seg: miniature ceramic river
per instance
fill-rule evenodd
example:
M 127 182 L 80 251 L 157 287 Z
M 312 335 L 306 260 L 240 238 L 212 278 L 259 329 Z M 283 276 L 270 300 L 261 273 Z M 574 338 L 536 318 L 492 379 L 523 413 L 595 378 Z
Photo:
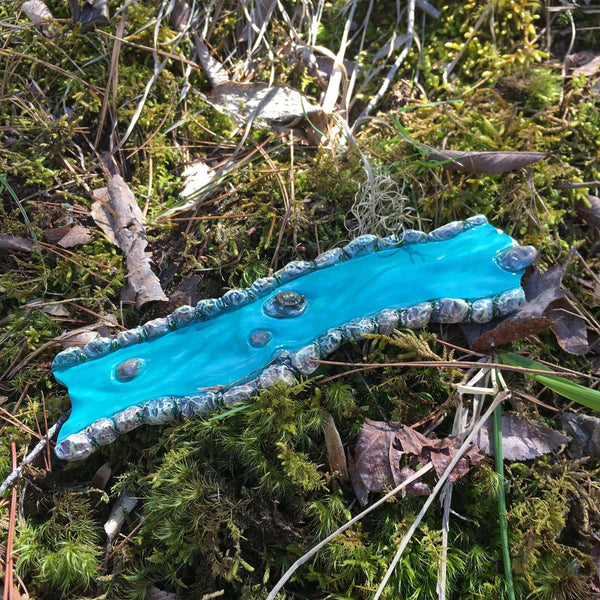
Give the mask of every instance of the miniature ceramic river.
M 176 418 L 202 415 L 247 400 L 278 380 L 290 385 L 296 377 L 310 375 L 318 366 L 313 359 L 323 358 L 345 343 L 371 333 L 390 333 L 396 328 L 421 328 L 430 322 L 453 323 L 468 321 L 482 323 L 517 310 L 525 301 L 520 282 L 523 271 L 535 258 L 534 248 L 518 246 L 513 239 L 488 223 L 482 215 L 462 221 L 452 222 L 429 233 L 409 230 L 399 239 L 393 236 L 381 239 L 371 235 L 360 236 L 343 248 L 332 249 L 309 261 L 292 262 L 270 277 L 258 279 L 250 288 L 229 290 L 219 299 L 201 300 L 196 307 L 183 306 L 165 318 L 155 320 L 111 338 L 98 338 L 82 348 L 70 348 L 57 355 L 52 366 L 56 378 L 68 388 L 73 412 L 60 431 L 56 452 L 60 458 L 71 460 L 83 459 L 98 447 L 143 424 L 159 424 Z

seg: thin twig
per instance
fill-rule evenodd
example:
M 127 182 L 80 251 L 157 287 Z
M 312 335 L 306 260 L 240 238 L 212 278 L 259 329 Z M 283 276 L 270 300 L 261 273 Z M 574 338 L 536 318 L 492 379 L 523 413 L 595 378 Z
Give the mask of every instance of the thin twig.
M 9 518 L 9 525 L 6 548 L 5 574 L 4 579 L 4 587 L 3 600 L 10 600 L 13 596 L 12 591 L 14 587 L 13 578 L 13 547 L 17 501 L 17 490 L 15 486 L 12 491 Z M 11 451 L 13 472 L 16 468 L 17 459 L 16 454 L 16 446 L 14 440 L 11 439 Z
M 11 486 L 20 475 L 24 466 L 32 462 L 43 450 L 49 441 L 59 430 L 62 425 L 67 419 L 70 414 L 70 411 L 61 416 L 42 439 L 38 442 L 34 448 L 23 460 L 20 466 L 17 467 L 13 464 L 13 470 L 0 486 L 0 496 Z
M 405 367 L 424 367 L 457 368 L 461 369 L 468 368 L 481 368 L 481 363 L 469 361 L 405 361 L 407 362 L 389 363 L 364 363 L 359 367 L 348 370 L 344 374 L 350 374 L 359 371 L 390 367 L 394 368 Z M 510 371 L 551 376 L 573 377 L 581 375 L 579 373 L 561 372 L 523 367 L 519 367 L 497 363 L 486 363 L 486 368 L 495 368 Z M 354 363 L 316 359 L 311 359 L 311 362 L 328 365 L 338 366 L 355 367 Z

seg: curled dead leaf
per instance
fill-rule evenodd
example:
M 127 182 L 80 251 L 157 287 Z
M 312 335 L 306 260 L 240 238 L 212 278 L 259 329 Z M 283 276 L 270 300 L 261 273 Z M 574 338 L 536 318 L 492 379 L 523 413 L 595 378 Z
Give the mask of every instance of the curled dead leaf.
M 432 151 L 427 155 L 428 160 L 440 162 L 441 166 L 448 171 L 456 171 L 469 174 L 499 174 L 524 167 L 537 162 L 547 157 L 549 153 L 538 152 L 503 151 L 483 152 L 441 150 L 439 151 Z
M 71 226 L 64 236 L 58 241 L 58 245 L 64 248 L 69 248 L 88 243 L 93 235 L 88 228 L 80 225 Z
M 110 22 L 110 15 L 107 0 L 85 0 L 80 8 L 77 0 L 69 0 L 73 22 L 80 23 L 82 32 L 88 31 L 95 25 L 105 24 Z
M 600 198 L 593 195 L 587 195 L 587 202 L 579 201 L 575 206 L 577 214 L 586 222 L 597 229 L 600 229 Z
M 92 478 L 91 482 L 91 486 L 96 489 L 104 490 L 109 479 L 112 473 L 112 469 L 110 463 L 106 462 L 99 467 Z
M 21 8 L 34 25 L 44 36 L 44 37 L 51 38 L 57 35 L 58 31 L 58 25 L 49 9 L 42 0 L 28 0 L 22 4 Z
M 322 425 L 326 446 L 329 466 L 331 471 L 339 473 L 342 483 L 346 484 L 350 482 L 347 463 L 343 444 L 336 426 L 332 415 L 326 409 L 322 408 L 321 411 L 323 419 Z

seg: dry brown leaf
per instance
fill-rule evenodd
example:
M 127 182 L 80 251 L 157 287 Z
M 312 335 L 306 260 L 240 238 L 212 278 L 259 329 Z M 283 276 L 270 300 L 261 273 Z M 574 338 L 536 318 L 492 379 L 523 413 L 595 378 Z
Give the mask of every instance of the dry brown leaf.
M 91 205 L 90 214 L 96 224 L 102 231 L 113 245 L 117 246 L 119 245 L 116 238 L 113 226 L 113 220 L 109 218 L 110 214 L 108 188 L 104 187 L 94 190 L 94 196 L 97 200 Z
M 177 594 L 172 592 L 161 590 L 155 586 L 151 586 L 146 589 L 146 600 L 177 600 Z M 219 596 L 213 596 L 216 598 Z M 222 594 L 219 594 L 220 597 Z
M 567 352 L 574 355 L 582 356 L 587 354 L 589 350 L 589 345 L 587 337 L 587 321 L 579 312 L 577 308 L 565 297 L 556 300 L 551 303 L 546 311 L 546 316 L 552 320 L 551 329 L 555 335 L 560 346 Z
M 106 462 L 99 467 L 92 478 L 91 482 L 91 486 L 96 489 L 104 490 L 109 479 L 112 473 L 112 469 L 110 463 Z
M 438 477 L 442 475 L 458 451 L 455 440 L 448 437 L 440 439 L 430 438 L 402 424 L 396 434 L 395 445 L 401 447 L 404 453 L 416 455 L 418 462 L 432 462 Z M 451 483 L 469 471 L 470 465 L 483 459 L 476 446 L 472 446 L 463 456 L 453 470 L 448 479 Z
M 52 316 L 68 318 L 72 315 L 65 305 L 58 302 L 45 302 L 41 299 L 33 299 L 24 306 L 27 308 L 33 308 Z
M 110 15 L 107 0 L 85 0 L 82 7 L 80 8 L 77 0 L 70 0 L 70 6 L 72 14 L 73 23 L 80 23 L 82 32 L 88 31 L 95 25 L 105 24 L 110 22 Z
M 328 461 L 331 472 L 335 472 L 340 473 L 341 482 L 345 484 L 349 483 L 350 479 L 343 444 L 336 426 L 332 415 L 326 409 L 322 408 L 321 411 L 323 418 L 323 432 L 326 445 Z
M 148 242 L 142 220 L 142 214 L 129 187 L 120 175 L 114 175 L 109 179 L 107 188 L 102 188 L 94 192 L 96 199 L 92 206 L 91 214 L 97 224 L 107 235 L 124 253 L 126 257 L 127 273 L 131 302 L 135 304 L 138 309 L 144 304 L 150 301 L 167 301 L 166 297 L 155 274 L 151 271 L 149 255 L 145 252 Z
M 172 11 L 169 18 L 170 23 L 174 29 L 181 32 L 185 30 L 192 12 L 190 7 L 186 0 L 175 0 Z
M 195 40 L 199 61 L 213 87 L 212 91 L 207 97 L 207 101 L 218 110 L 226 114 L 239 126 L 251 125 L 278 130 L 283 129 L 292 129 L 312 143 L 319 143 L 328 126 L 328 119 L 322 109 L 290 86 L 270 86 L 265 83 L 247 83 L 230 81 L 228 73 L 220 62 L 211 56 L 207 47 L 197 34 Z
M 350 475 L 357 498 L 363 507 L 368 503 L 368 497 L 370 492 L 376 493 L 386 491 L 394 487 L 395 478 L 393 472 L 393 467 L 397 469 L 396 477 L 400 477 L 399 468 L 399 461 L 402 454 L 393 446 L 396 430 L 395 424 L 373 421 L 366 418 L 354 449 L 354 453 L 350 455 Z
M 590 225 L 600 230 L 600 198 L 593 195 L 588 195 L 587 198 L 589 204 L 587 204 L 582 201 L 578 202 L 575 206 L 577 214 Z
M 72 223 L 68 223 L 58 227 L 54 227 L 48 228 L 43 230 L 43 234 L 46 240 L 52 243 L 56 243 L 65 236 L 72 227 Z
M 569 442 L 570 438 L 534 420 L 523 420 L 513 416 L 502 416 L 502 448 L 504 460 L 516 461 L 530 460 L 549 453 L 564 444 Z M 491 418 L 480 430 L 475 440 L 476 444 L 490 456 L 494 456 L 493 431 L 493 426 Z
M 67 337 L 63 338 L 55 338 L 57 342 L 58 340 L 64 348 L 73 347 L 83 347 L 88 343 L 99 337 L 99 333 L 97 331 L 87 330 L 86 331 L 76 332 L 78 333 L 70 332 L 66 333 Z
M 590 457 L 594 459 L 600 458 L 600 418 L 590 415 L 580 414 L 564 411 L 561 418 L 561 424 L 566 433 L 572 436 L 572 440 L 567 449 L 567 452 L 571 458 L 579 459 L 585 457 Z
M 0 234 L 0 249 L 5 250 L 9 252 L 31 252 L 34 247 L 34 242 L 25 238 L 3 234 Z
M 54 338 L 53 341 L 61 344 L 63 348 L 67 348 L 77 346 L 83 346 L 100 336 L 107 337 L 111 336 L 111 331 L 108 327 L 118 326 L 116 318 L 110 314 L 105 316 L 102 320 L 97 323 L 72 330 L 64 333 Z
M 487 152 L 478 152 L 442 150 L 438 151 L 432 151 L 427 155 L 428 160 L 440 162 L 442 167 L 449 171 L 457 171 L 469 174 L 498 174 L 521 168 L 537 162 L 547 157 L 549 153 L 537 152 L 503 151 Z
M 21 8 L 34 25 L 46 38 L 51 38 L 58 34 L 58 27 L 53 15 L 42 0 L 28 0 L 22 4 Z
M 209 102 L 216 108 L 227 114 L 239 125 L 245 125 L 251 122 L 272 127 L 291 127 L 296 120 L 305 119 L 319 121 L 323 112 L 320 106 L 313 105 L 310 100 L 288 85 L 270 86 L 265 83 L 242 83 L 231 81 L 215 87 L 208 97 Z
M 89 229 L 80 225 L 73 225 L 68 231 L 58 242 L 58 245 L 64 248 L 70 248 L 87 243 L 91 240 L 92 235 Z
M 576 65 L 571 70 L 572 74 L 576 75 L 579 74 L 583 74 L 589 77 L 590 76 L 596 74 L 600 69 L 600 56 L 596 55 L 596 56 L 588 52 L 584 57 L 580 57 L 582 53 L 576 57 L 572 64 Z
M 473 337 L 473 333 L 479 332 L 470 344 L 471 348 L 477 352 L 485 352 L 490 349 L 496 348 L 516 340 L 541 333 L 549 328 L 552 323 L 550 318 L 544 317 L 542 313 L 547 304 L 533 302 L 527 304 L 521 309 L 512 315 L 500 320 L 496 319 L 487 324 L 480 325 L 476 324 L 467 324 L 462 328 L 467 334 L 467 338 Z
M 399 423 L 386 423 L 366 419 L 356 444 L 350 463 L 350 475 L 358 500 L 364 507 L 368 502 L 369 492 L 379 493 L 394 488 L 412 474 L 414 470 L 407 466 L 400 468 L 400 459 L 406 455 L 412 462 L 414 468 L 420 463 L 431 461 L 438 476 L 442 474 L 457 453 L 456 441 L 449 438 L 431 439 Z M 463 455 L 448 479 L 454 481 L 469 470 L 470 465 L 484 459 L 475 445 Z M 429 493 L 429 488 L 424 482 L 415 482 L 405 489 L 407 496 L 425 495 Z
M 564 297 L 565 293 L 560 290 L 562 278 L 571 259 L 572 252 L 564 263 L 544 273 L 536 269 L 530 270 L 524 282 L 524 289 L 527 301 L 523 307 L 514 313 L 502 319 L 497 319 L 485 324 L 465 324 L 461 326 L 471 348 L 478 352 L 484 352 L 519 339 L 540 333 L 550 328 L 557 338 L 558 343 L 565 351 L 578 355 L 585 355 L 589 349 L 587 340 L 586 321 L 576 308 Z

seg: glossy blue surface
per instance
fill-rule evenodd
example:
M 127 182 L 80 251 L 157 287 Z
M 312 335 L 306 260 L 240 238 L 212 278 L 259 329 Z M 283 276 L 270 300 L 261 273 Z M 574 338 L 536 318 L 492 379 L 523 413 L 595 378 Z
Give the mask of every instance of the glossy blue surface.
M 253 378 L 283 350 L 292 352 L 309 344 L 325 331 L 360 316 L 373 315 L 386 308 L 402 308 L 441 298 L 475 299 L 492 296 L 519 287 L 522 270 L 511 272 L 502 269 L 495 260 L 499 253 L 515 245 L 513 239 L 487 223 L 468 230 L 451 239 L 403 246 L 376 252 L 309 273 L 279 286 L 269 294 L 203 322 L 195 323 L 152 340 L 118 350 L 100 358 L 55 371 L 56 378 L 68 388 L 72 405 L 71 416 L 60 431 L 59 442 L 103 417 L 108 417 L 130 406 L 167 395 L 182 396 L 193 394 L 207 388 L 225 386 Z M 264 314 L 263 305 L 280 292 L 290 290 L 305 295 L 307 303 L 305 311 L 298 316 L 277 319 Z M 131 381 L 119 382 L 114 374 L 119 364 L 134 358 L 141 359 L 141 369 Z M 267 343 L 253 346 L 248 342 L 255 332 L 267 332 L 271 336 L 260 335 Z

